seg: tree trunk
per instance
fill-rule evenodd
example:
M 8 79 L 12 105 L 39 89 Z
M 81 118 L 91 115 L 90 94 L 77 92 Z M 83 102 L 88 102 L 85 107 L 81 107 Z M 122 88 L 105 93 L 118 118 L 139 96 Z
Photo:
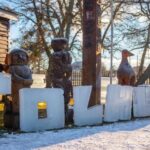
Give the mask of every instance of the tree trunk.
M 138 75 L 137 74 L 138 78 L 142 75 L 143 71 L 144 64 L 145 60 L 146 53 L 149 46 L 150 38 L 150 25 L 149 23 L 148 33 L 147 40 L 145 44 L 144 50 L 142 56 L 140 65 Z
M 68 14 L 67 19 L 68 24 L 67 22 L 66 33 L 65 37 L 69 40 L 67 41 L 69 41 L 70 36 L 69 38 L 70 34 L 71 27 L 72 21 L 72 14 L 73 16 L 72 11 L 73 13 L 74 0 L 70 0 L 69 2 L 68 11 L 67 10 Z

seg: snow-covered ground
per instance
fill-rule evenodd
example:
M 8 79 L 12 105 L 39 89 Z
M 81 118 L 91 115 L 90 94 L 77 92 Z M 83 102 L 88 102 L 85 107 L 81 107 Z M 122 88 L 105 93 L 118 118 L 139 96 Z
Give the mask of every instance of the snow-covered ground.
M 0 150 L 26 150 L 30 149 L 51 150 L 150 150 L 150 119 L 142 119 L 140 120 L 133 121 L 127 122 L 117 123 L 101 126 L 91 127 L 87 127 L 72 129 L 61 130 L 55 131 L 48 131 L 35 133 L 9 134 L 3 134 L 0 138 Z

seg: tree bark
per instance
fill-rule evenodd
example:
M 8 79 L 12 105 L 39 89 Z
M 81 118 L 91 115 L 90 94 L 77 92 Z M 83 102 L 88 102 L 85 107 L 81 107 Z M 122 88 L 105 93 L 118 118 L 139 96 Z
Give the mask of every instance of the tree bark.
M 146 53 L 149 46 L 150 38 L 150 25 L 149 23 L 148 31 L 147 38 L 144 49 L 142 56 L 140 65 L 138 74 L 138 78 L 142 75 L 143 71 L 144 64 L 145 60 Z

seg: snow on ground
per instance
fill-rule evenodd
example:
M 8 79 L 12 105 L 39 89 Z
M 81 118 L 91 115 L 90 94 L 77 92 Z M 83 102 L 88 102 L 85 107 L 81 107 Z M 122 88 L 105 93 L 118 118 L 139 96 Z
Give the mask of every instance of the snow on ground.
M 89 127 L 78 128 L 54 131 L 49 131 L 33 133 L 11 134 L 4 134 L 4 135 L 0 137 L 0 150 L 26 150 L 33 149 L 38 150 L 36 149 L 43 150 L 150 150 L 150 119 L 139 119 L 141 120 L 132 121 L 128 122 L 116 123 L 103 126 Z

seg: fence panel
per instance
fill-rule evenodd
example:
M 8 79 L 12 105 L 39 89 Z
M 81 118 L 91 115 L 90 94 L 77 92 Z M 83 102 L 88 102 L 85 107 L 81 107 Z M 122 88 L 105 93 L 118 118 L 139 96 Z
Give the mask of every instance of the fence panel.
M 72 82 L 73 87 L 74 86 L 78 86 L 82 85 L 82 71 L 80 70 L 73 70 L 71 78 Z

